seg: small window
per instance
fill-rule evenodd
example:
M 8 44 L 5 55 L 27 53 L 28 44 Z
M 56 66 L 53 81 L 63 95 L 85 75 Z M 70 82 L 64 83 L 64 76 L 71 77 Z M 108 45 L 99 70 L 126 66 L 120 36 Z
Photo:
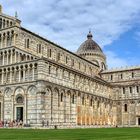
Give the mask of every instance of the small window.
M 21 70 L 21 79 L 23 79 L 23 70 Z
M 93 100 L 91 98 L 90 100 L 90 106 L 94 105 L 93 104 Z
M 27 40 L 25 38 L 24 42 L 24 46 L 26 49 L 27 42 L 26 44 Z
M 66 55 L 66 65 L 68 62 L 68 57 Z
M 50 75 L 51 71 L 51 66 L 49 66 L 48 74 L 49 73 Z
M 132 87 L 129 87 L 130 93 L 132 93 Z
M 97 104 L 97 108 L 99 108 L 100 104 L 98 100 Z
M 127 112 L 127 104 L 125 104 L 124 107 L 124 111 Z
M 30 40 L 28 38 L 27 40 L 27 48 L 29 48 L 30 44 Z
M 125 94 L 125 88 L 123 86 L 123 94 Z
M 79 64 L 79 70 L 81 66 L 80 65 L 80 61 Z
M 52 55 L 52 51 L 53 50 L 49 49 L 49 57 L 53 56 Z
M 42 49 L 41 44 L 38 44 L 38 53 L 41 53 L 42 51 Z
M 61 60 L 60 59 L 60 53 L 57 53 L 57 61 Z
M 121 73 L 120 78 L 123 79 L 123 74 L 122 75 Z
M 72 63 L 71 61 L 72 66 L 74 66 L 74 59 L 72 59 Z
M 110 79 L 113 80 L 113 75 L 111 75 Z
M 84 96 L 82 99 L 82 105 L 84 105 Z
M 16 101 L 18 103 L 23 103 L 23 99 L 24 100 L 22 95 L 18 95 L 20 96 L 17 96 Z
M 139 93 L 139 86 L 136 86 L 137 93 Z
M 63 93 L 61 93 L 61 102 L 63 102 Z
M 84 70 L 86 73 L 86 66 L 85 64 Z
M 5 28 L 5 20 L 3 20 L 3 28 Z
M 72 96 L 72 104 L 74 104 L 74 93 Z
M 132 72 L 132 78 L 134 78 L 134 72 Z

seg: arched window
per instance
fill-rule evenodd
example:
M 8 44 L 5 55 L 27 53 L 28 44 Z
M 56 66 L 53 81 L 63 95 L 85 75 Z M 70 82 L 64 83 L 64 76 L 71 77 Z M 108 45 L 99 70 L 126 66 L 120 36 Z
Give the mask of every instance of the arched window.
M 28 38 L 27 40 L 27 48 L 29 48 L 30 44 L 30 40 Z
M 79 70 L 80 68 L 81 66 L 79 61 L 79 63 Z
M 24 100 L 22 95 L 18 95 L 16 99 L 16 102 L 19 103 L 23 103 Z
M 134 92 L 132 91 L 132 87 L 129 87 L 130 93 Z
M 63 93 L 61 93 L 61 97 L 59 98 L 61 98 L 61 102 L 63 102 Z
M 12 26 L 12 22 L 10 22 L 10 26 Z
M 23 79 L 23 70 L 21 70 L 21 79 Z
M 125 104 L 124 107 L 124 111 L 127 112 L 127 104 Z
M 50 49 L 48 49 L 48 56 L 51 57 L 52 57 L 52 50 Z
M 3 20 L 3 28 L 5 28 L 5 20 Z
M 134 72 L 132 72 L 132 78 L 134 78 Z
M 123 74 L 122 75 L 121 73 L 120 78 L 123 79 Z
M 6 25 L 7 23 L 7 27 L 9 27 L 9 22 L 8 19 Z
M 100 104 L 98 100 L 97 104 L 97 108 L 99 108 Z
M 10 41 L 11 43 L 10 38 L 10 33 L 8 31 L 7 36 L 7 44 L 5 44 L 9 47 L 11 45 Z
M 125 88 L 123 86 L 123 94 L 125 94 Z
M 90 106 L 94 105 L 93 104 L 93 100 L 91 98 L 90 100 Z
M 139 86 L 136 86 L 137 93 L 139 93 Z
M 74 105 L 74 93 L 72 96 L 72 102 Z
M 113 75 L 111 75 L 110 79 L 113 80 Z
M 42 51 L 42 49 L 41 44 L 38 44 L 38 53 L 41 53 Z
M 57 53 L 57 61 L 61 60 L 60 59 L 60 53 Z
M 105 70 L 106 68 L 105 64 L 102 62 L 101 65 L 102 69 Z
M 68 57 L 66 55 L 66 65 L 68 62 Z
M 84 101 L 85 101 L 83 96 L 82 99 L 82 105 L 84 105 Z
M 74 59 L 72 59 L 71 64 L 73 67 L 74 65 Z
M 49 68 L 48 73 L 51 74 L 51 66 L 49 66 Z

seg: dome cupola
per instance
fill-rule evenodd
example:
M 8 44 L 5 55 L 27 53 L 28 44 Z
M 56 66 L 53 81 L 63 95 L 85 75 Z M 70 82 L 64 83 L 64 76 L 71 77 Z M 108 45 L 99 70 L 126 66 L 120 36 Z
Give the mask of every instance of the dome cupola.
M 100 46 L 93 40 L 93 36 L 90 30 L 87 36 L 87 40 L 81 44 L 77 51 L 77 54 L 82 57 L 88 60 L 97 65 L 99 65 L 100 69 L 106 69 L 106 57 L 103 52 Z

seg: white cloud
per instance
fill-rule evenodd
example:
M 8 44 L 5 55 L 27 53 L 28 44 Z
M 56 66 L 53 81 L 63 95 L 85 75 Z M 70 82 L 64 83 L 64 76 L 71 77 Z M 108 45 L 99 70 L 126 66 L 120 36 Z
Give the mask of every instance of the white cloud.
M 139 59 L 137 59 L 134 55 L 133 59 L 132 57 L 124 58 L 118 56 L 115 52 L 109 51 L 105 51 L 105 53 L 107 56 L 108 67 L 109 69 L 112 68 L 129 67 L 136 66 L 140 66 Z
M 128 66 L 128 64 L 127 60 L 123 59 L 124 58 L 119 58 L 114 52 L 110 51 L 107 51 L 105 52 L 107 56 L 108 67 L 110 68 L 117 67 L 121 67 Z

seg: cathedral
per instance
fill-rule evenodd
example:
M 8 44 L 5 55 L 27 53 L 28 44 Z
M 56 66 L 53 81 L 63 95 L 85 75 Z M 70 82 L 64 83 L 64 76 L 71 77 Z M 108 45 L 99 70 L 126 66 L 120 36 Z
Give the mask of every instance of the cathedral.
M 2 6 L 0 6 L 0 120 L 5 121 L 22 120 L 24 124 L 29 124 L 32 126 L 38 127 L 42 125 L 42 121 L 46 125 L 63 128 L 102 127 L 111 127 L 118 126 L 122 127 L 133 126 L 135 127 L 140 125 L 140 67 L 132 67 L 116 69 L 107 69 L 106 57 L 100 46 L 95 41 L 91 32 L 88 33 L 87 38 L 80 46 L 78 50 L 74 53 L 58 45 L 57 44 L 30 31 L 21 26 L 21 22 L 16 16 L 14 17 L 4 14 L 2 10 Z

